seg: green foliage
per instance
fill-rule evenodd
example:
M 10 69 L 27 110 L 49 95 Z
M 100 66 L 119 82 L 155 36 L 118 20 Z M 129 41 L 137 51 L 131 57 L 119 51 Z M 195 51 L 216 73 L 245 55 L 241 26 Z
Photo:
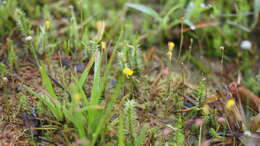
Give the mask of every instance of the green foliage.
M 173 101 L 172 105 L 173 103 L 175 106 L 174 111 L 176 111 L 181 110 L 183 103 L 184 99 L 183 101 L 183 98 L 182 98 L 176 94 L 174 94 L 172 95 Z
M 17 1 L 15 0 L 8 0 L 7 2 L 6 0 L 4 4 L 3 0 L 0 4 L 0 29 L 1 27 L 0 32 L 0 41 L 4 41 L 3 40 L 5 37 L 10 31 L 14 26 L 14 25 L 11 20 L 10 22 L 10 17 L 14 16 L 13 15 L 13 9 L 14 11 L 17 7 Z
M 194 93 L 197 98 L 199 105 L 200 106 L 203 104 L 206 97 L 207 90 L 206 92 L 207 89 L 205 84 L 203 80 L 202 80 L 199 85 L 199 86 L 194 92 Z
M 174 146 L 185 145 L 185 137 L 184 133 L 183 124 L 184 124 L 181 117 L 179 116 L 181 115 L 177 116 L 176 121 L 176 125 L 175 123 L 174 127 L 171 125 L 166 125 L 170 128 L 175 131 L 173 135 L 172 134 L 172 138 L 170 144 Z
M 15 12 L 14 18 L 15 18 L 17 25 L 19 28 L 24 37 L 25 37 L 29 36 L 33 34 L 32 27 L 31 22 L 30 24 L 29 18 L 28 20 L 25 14 L 22 10 L 18 9 L 16 9 Z
M 205 11 L 210 9 L 212 7 L 208 6 L 207 7 L 206 4 L 204 2 L 204 0 L 195 0 L 197 1 L 192 1 L 188 3 L 186 10 L 186 12 L 184 18 L 184 23 L 189 26 L 192 30 L 196 29 L 196 25 L 195 27 L 194 22 L 198 23 L 200 19 L 201 20 L 202 13 Z M 204 5 L 206 6 L 202 7 L 202 5 Z
M 91 141 L 91 145 L 95 145 L 96 142 L 102 133 L 106 128 L 112 115 L 111 112 L 116 101 L 117 97 L 119 97 L 122 86 L 123 78 L 121 77 L 118 82 L 116 86 L 113 90 L 110 99 L 107 104 L 101 102 L 102 94 L 106 86 L 113 57 L 111 58 L 109 62 L 106 66 L 104 76 L 101 76 L 101 56 L 100 52 L 96 52 L 92 57 L 89 62 L 84 71 L 79 79 L 75 78 L 75 82 L 70 88 L 70 92 L 72 96 L 72 101 L 62 99 L 57 96 L 53 87 L 51 81 L 48 76 L 46 68 L 42 65 L 40 66 L 40 70 L 42 78 L 43 87 L 48 91 L 49 95 L 45 95 L 37 93 L 30 88 L 29 87 L 25 87 L 31 94 L 39 98 L 40 101 L 47 106 L 57 120 L 61 121 L 65 120 L 73 124 L 78 133 L 79 137 L 82 138 L 88 137 Z M 89 100 L 83 90 L 84 84 L 88 78 L 88 74 L 94 62 L 95 59 L 94 74 L 94 78 L 91 93 L 90 99 Z
M 47 73 L 46 67 L 43 65 L 41 65 L 39 69 L 42 77 L 42 81 L 43 87 L 47 90 L 51 97 L 57 99 L 57 96 L 56 95 L 50 79 Z
M 220 138 L 221 137 L 217 132 L 215 129 L 211 128 L 210 129 L 209 131 L 211 135 L 213 138 Z
M 34 33 L 33 29 L 32 31 L 32 26 L 30 21 L 26 16 L 25 14 L 21 9 L 17 8 L 16 10 L 15 8 L 14 19 L 16 21 L 16 25 L 18 26 L 21 33 L 23 37 L 22 40 L 26 40 L 27 37 L 32 37 Z M 26 48 L 25 52 L 28 53 L 28 52 L 32 53 L 35 59 L 38 60 L 36 54 L 36 52 L 33 46 L 33 44 L 30 40 L 27 45 L 26 43 Z
M 142 53 L 139 48 L 138 42 L 134 42 L 134 44 L 128 44 L 130 43 L 126 41 L 122 43 L 122 48 L 118 54 L 119 62 L 122 68 L 123 68 L 127 67 L 132 69 L 138 72 L 139 71 L 141 70 L 143 66 Z
M 47 47 L 47 43 L 48 35 L 46 31 L 46 28 L 42 26 L 40 26 L 40 32 L 38 32 L 37 37 L 36 36 L 34 44 L 37 48 L 37 53 L 42 54 L 46 53 L 48 51 Z
M 26 105 L 27 101 L 26 103 L 26 96 L 22 95 L 19 97 L 19 104 L 23 105 L 22 106 Z
M 118 134 L 118 145 L 120 146 L 124 146 L 125 144 L 125 138 L 124 123 L 124 118 L 123 120 L 124 116 L 123 113 L 121 113 L 119 119 Z
M 127 3 L 126 2 L 126 6 L 131 7 L 129 8 L 133 8 L 146 14 L 151 16 L 157 20 L 158 22 L 161 21 L 161 18 L 159 14 L 154 10 L 144 5 L 139 4 Z
M 246 81 L 245 83 L 248 88 L 255 93 L 259 95 L 260 93 L 260 77 L 256 77 L 258 76 L 254 77 L 249 77 Z
M 119 122 L 118 133 L 119 133 L 118 137 L 119 145 L 137 146 L 141 146 L 143 144 L 146 134 L 148 127 L 147 125 L 143 126 L 143 127 L 138 133 L 137 124 L 137 114 L 135 110 L 135 108 L 137 104 L 134 100 L 129 100 L 125 102 L 124 113 L 121 113 L 119 118 Z M 129 137 L 126 142 L 125 137 L 126 134 L 130 136 Z M 124 132 L 127 131 L 127 133 Z
M 197 69 L 206 74 L 210 73 L 210 69 L 198 59 L 190 54 L 190 52 L 187 52 L 186 55 L 188 59 Z
M 25 86 L 23 87 L 31 94 L 39 99 L 43 104 L 47 106 L 48 110 L 50 110 L 54 116 L 57 120 L 62 121 L 64 116 L 62 112 L 62 105 L 57 99 L 51 98 L 45 95 L 37 93 L 38 92 L 33 91 L 33 89 L 29 87 Z
M 13 70 L 13 69 L 18 67 L 18 63 L 16 53 L 14 49 L 14 45 L 12 41 L 10 39 L 8 42 L 8 48 L 9 46 L 8 51 L 8 62 L 10 66 L 11 70 Z
M 5 76 L 5 74 L 6 76 L 8 72 L 7 69 L 6 65 L 0 62 L 0 76 L 1 78 Z
M 160 16 L 160 14 L 151 8 L 148 7 L 144 5 L 131 3 L 127 3 L 125 4 L 126 6 L 137 10 L 152 17 L 159 23 L 159 27 L 163 30 L 166 30 L 171 27 L 175 25 L 176 25 L 181 22 L 182 21 L 180 21 L 176 19 L 174 22 L 170 22 L 170 16 L 178 9 L 184 4 L 180 2 L 180 3 L 172 7 L 168 10 L 167 10 L 163 16 Z
M 145 125 L 141 130 L 139 136 L 136 137 L 134 142 L 134 146 L 142 146 L 144 144 L 144 140 L 146 135 L 147 129 L 148 131 L 148 126 Z
M 71 53 L 75 50 L 80 50 L 82 47 L 81 39 L 85 43 L 95 36 L 95 27 L 98 22 L 105 19 L 110 21 L 105 23 L 108 28 L 114 27 L 111 29 L 106 29 L 107 32 L 101 34 L 103 40 L 119 34 L 119 29 L 126 26 L 133 32 L 133 22 L 128 20 L 122 21 L 117 21 L 122 18 L 129 18 L 132 14 L 127 14 L 126 9 L 122 9 L 123 6 L 137 10 L 155 19 L 159 23 L 154 23 L 148 19 L 141 22 L 142 29 L 139 28 L 140 32 L 150 35 L 148 39 L 153 44 L 161 41 L 160 37 L 153 34 L 159 29 L 164 31 L 158 36 L 166 37 L 166 39 L 171 38 L 173 34 L 168 31 L 183 24 L 195 29 L 194 31 L 184 34 L 192 37 L 196 36 L 195 41 L 205 44 L 207 49 L 206 54 L 217 56 L 220 56 L 218 49 L 220 45 L 226 47 L 228 52 L 236 53 L 236 49 L 233 49 L 239 46 L 234 42 L 238 39 L 232 34 L 236 34 L 243 38 L 248 38 L 248 30 L 256 26 L 259 8 L 259 4 L 258 0 L 254 0 L 254 2 L 242 1 L 237 1 L 236 3 L 221 1 L 216 1 L 210 2 L 203 0 L 190 1 L 186 0 L 182 1 L 173 1 L 167 0 L 154 5 L 145 1 L 141 5 L 136 1 L 132 3 L 128 3 L 124 0 L 120 1 L 103 3 L 98 1 L 93 2 L 83 1 L 71 1 L 74 7 L 72 8 L 63 7 L 66 2 L 53 2 L 53 6 L 44 5 L 42 8 L 40 4 L 48 4 L 49 1 L 40 2 L 36 1 L 29 3 L 19 1 L 19 9 L 16 10 L 18 1 L 14 0 L 5 2 L 7 3 L 0 6 L 0 12 L 7 14 L 5 15 L 0 15 L 0 25 L 3 30 L 10 30 L 14 24 L 9 18 L 11 17 L 15 19 L 19 28 L 24 36 L 32 35 L 33 33 L 29 19 L 39 19 L 43 14 L 44 20 L 42 21 L 48 20 L 52 21 L 55 27 L 59 25 L 54 23 L 52 14 L 57 14 L 58 18 L 61 14 L 67 16 L 70 23 L 61 31 L 66 35 L 61 37 L 63 38 L 67 37 L 71 38 L 57 42 L 57 33 L 55 29 L 51 29 L 49 37 L 51 37 L 50 41 L 45 47 L 50 49 L 42 49 L 48 52 L 53 52 L 53 46 L 60 46 L 61 41 L 65 43 L 65 48 L 67 53 Z M 207 21 L 219 24 L 212 27 L 211 26 L 200 29 L 196 29 L 196 24 Z M 251 18 L 250 10 L 254 10 L 255 23 L 249 24 Z M 106 11 L 112 4 L 116 6 Z M 40 48 L 41 52 L 42 46 L 36 45 L 35 48 Z M 217 32 L 222 35 L 216 36 L 214 32 Z M 37 6 L 32 10 L 31 5 Z M 15 10 L 15 15 L 12 14 L 12 10 Z M 79 13 L 75 13 L 75 10 L 79 10 Z M 0 34 L 6 34 L 6 31 Z M 158 6 L 160 9 L 156 10 Z M 199 40 L 206 40 L 202 42 Z
M 125 121 L 127 130 L 129 133 L 131 139 L 131 143 L 133 143 L 133 140 L 136 136 L 136 123 L 137 125 L 136 120 L 137 116 L 136 114 L 135 107 L 137 103 L 133 100 L 128 100 L 125 104 L 124 112 L 126 116 Z

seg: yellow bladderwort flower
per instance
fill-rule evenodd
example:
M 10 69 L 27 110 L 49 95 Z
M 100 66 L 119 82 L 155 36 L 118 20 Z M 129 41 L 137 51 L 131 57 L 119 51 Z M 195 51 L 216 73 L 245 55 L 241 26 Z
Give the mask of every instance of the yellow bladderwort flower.
M 132 76 L 134 72 L 132 72 L 134 71 L 130 69 L 126 67 L 126 68 L 123 69 L 123 72 L 126 76 L 127 74 L 127 78 L 129 76 Z
M 206 103 L 202 108 L 202 110 L 205 114 L 209 114 L 210 108 Z
M 168 49 L 169 51 L 173 51 L 174 46 L 175 48 L 175 43 L 173 42 L 168 42 Z
M 229 99 L 226 104 L 226 108 L 228 109 L 232 109 L 230 108 L 234 107 L 235 103 L 235 100 L 233 99 Z
M 46 19 L 45 24 L 46 29 L 49 29 L 51 24 L 51 21 L 47 20 Z
M 169 51 L 168 50 L 167 55 L 171 60 L 172 54 L 172 53 L 173 52 Z
M 73 97 L 74 101 L 78 103 L 80 102 L 81 98 L 80 94 L 78 93 L 76 93 Z
M 104 51 L 105 50 L 107 45 L 106 46 L 106 42 L 102 41 L 101 43 L 101 47 Z
M 167 55 L 171 61 L 172 55 L 173 48 L 175 47 L 175 46 L 174 42 L 168 42 L 168 50 Z

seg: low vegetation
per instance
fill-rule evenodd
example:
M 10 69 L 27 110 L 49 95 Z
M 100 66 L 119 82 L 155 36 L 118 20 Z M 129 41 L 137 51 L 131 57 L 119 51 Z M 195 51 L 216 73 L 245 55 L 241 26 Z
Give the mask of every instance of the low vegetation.
M 260 27 L 259 23 L 260 1 L 236 0 L 184 0 L 180 1 L 174 0 L 102 0 L 98 1 L 76 0 L 48 0 L 42 1 L 0 0 L 0 131 L 0 145 L 87 145 L 91 146 L 114 145 L 124 146 L 159 145 L 171 145 L 175 146 L 188 145 L 258 145 L 260 141 L 259 109 L 260 103 L 260 61 L 259 41 Z

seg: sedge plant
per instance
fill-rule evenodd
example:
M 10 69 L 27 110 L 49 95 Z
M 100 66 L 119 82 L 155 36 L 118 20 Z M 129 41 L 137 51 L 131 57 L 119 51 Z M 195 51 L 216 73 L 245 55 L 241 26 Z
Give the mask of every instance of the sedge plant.
M 78 133 L 78 137 L 82 139 L 85 138 L 89 140 L 89 145 L 93 145 L 97 144 L 97 140 L 99 139 L 106 129 L 113 114 L 112 112 L 113 106 L 120 95 L 124 80 L 124 76 L 121 72 L 117 83 L 113 89 L 108 101 L 105 103 L 103 99 L 105 89 L 108 82 L 108 78 L 110 75 L 110 70 L 112 63 L 112 61 L 115 55 L 115 50 L 112 54 L 110 59 L 108 63 L 105 67 L 104 75 L 102 75 L 101 68 L 102 54 L 97 50 L 92 56 L 84 71 L 79 78 L 74 77 L 74 81 L 69 88 L 69 91 L 71 95 L 71 100 L 62 98 L 57 95 L 49 77 L 48 76 L 47 71 L 44 65 L 41 65 L 40 70 L 42 78 L 42 82 L 44 89 L 48 90 L 48 95 L 44 95 L 36 92 L 31 88 L 25 87 L 30 93 L 38 98 L 42 102 L 58 121 L 64 121 L 72 124 Z M 88 98 L 83 89 L 88 78 L 90 70 L 93 66 L 94 64 L 94 76 L 90 98 L 89 96 Z M 99 141 L 99 144 L 102 144 L 102 141 Z

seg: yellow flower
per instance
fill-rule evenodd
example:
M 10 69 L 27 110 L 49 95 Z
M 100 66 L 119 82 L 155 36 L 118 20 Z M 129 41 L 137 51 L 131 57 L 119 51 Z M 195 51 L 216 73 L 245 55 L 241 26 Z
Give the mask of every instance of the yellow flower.
M 101 43 L 101 47 L 104 51 L 106 48 L 106 42 L 102 41 Z
M 168 42 L 168 49 L 169 51 L 173 51 L 174 46 L 175 48 L 175 43 L 173 42 Z
M 78 103 L 79 101 L 80 103 L 81 97 L 79 93 L 78 93 L 76 93 L 73 97 L 74 101 Z
M 202 110 L 205 114 L 209 114 L 210 108 L 206 103 L 202 108 Z
M 233 99 L 229 99 L 226 104 L 226 108 L 229 109 L 231 109 L 235 104 L 235 100 Z
M 173 52 L 169 51 L 167 53 L 167 57 L 168 55 L 171 60 L 172 54 L 172 53 Z
M 96 27 L 98 31 L 103 32 L 104 32 L 106 26 L 106 22 L 101 20 L 102 21 L 97 21 L 96 23 Z
M 175 46 L 174 42 L 168 42 L 168 50 L 167 55 L 171 61 L 172 53 L 173 49 Z
M 51 21 L 47 20 L 46 19 L 45 24 L 46 29 L 49 29 L 51 24 Z
M 126 67 L 126 68 L 123 69 L 123 73 L 128 76 L 134 75 L 132 74 L 134 73 L 133 70 L 130 69 Z

